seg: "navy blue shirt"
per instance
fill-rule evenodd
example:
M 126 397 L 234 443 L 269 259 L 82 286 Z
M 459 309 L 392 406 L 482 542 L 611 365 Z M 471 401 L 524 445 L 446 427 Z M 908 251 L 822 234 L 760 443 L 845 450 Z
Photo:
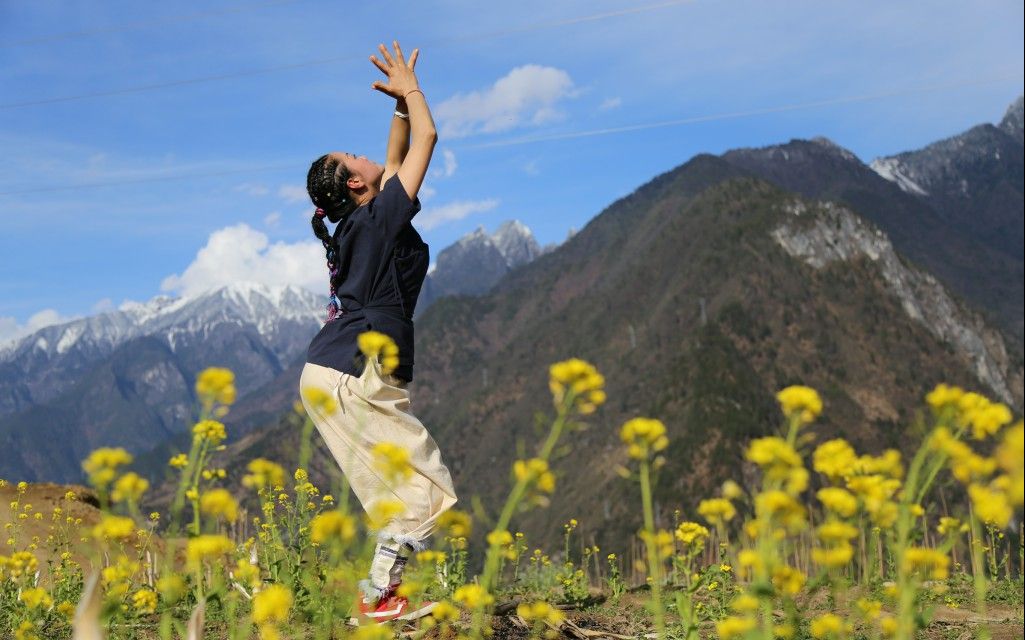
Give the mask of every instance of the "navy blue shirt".
M 333 320 L 327 321 L 308 347 L 307 362 L 357 376 L 363 373 L 365 362 L 357 344 L 359 334 L 371 330 L 387 334 L 396 342 L 399 350 L 399 365 L 393 374 L 407 381 L 413 380 L 414 346 L 413 312 L 429 265 L 429 249 L 410 222 L 420 209 L 419 200 L 411 202 L 397 175 L 391 177 L 372 200 L 356 209 L 335 228 L 333 236 L 338 246 L 338 273 L 334 282 L 342 313 Z

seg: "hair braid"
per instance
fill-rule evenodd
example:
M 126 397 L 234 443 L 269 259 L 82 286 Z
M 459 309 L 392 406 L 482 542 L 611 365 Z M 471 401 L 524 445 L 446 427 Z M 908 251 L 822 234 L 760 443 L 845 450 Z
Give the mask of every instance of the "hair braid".
M 337 297 L 335 280 L 338 273 L 338 265 L 337 261 L 338 245 L 322 219 L 326 217 L 333 223 L 338 223 L 354 210 L 356 206 L 345 184 L 349 176 L 343 164 L 324 155 L 313 162 L 307 175 L 307 188 L 309 196 L 317 209 L 311 220 L 311 225 L 314 233 L 324 246 L 329 274 L 329 284 L 330 298 L 327 306 L 328 314 L 327 321 L 333 320 L 340 312 L 340 302 Z

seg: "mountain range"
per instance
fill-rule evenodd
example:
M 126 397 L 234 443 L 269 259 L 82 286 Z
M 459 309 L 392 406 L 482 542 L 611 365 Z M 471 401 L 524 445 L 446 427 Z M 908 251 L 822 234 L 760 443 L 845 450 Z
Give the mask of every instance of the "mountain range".
M 611 204 L 564 244 L 521 264 L 513 264 L 494 237 L 481 230 L 439 255 L 431 284 L 439 289 L 460 262 L 476 277 L 462 295 L 429 298 L 417 322 L 417 378 L 411 387 L 414 410 L 438 440 L 467 509 L 475 494 L 483 505 L 498 505 L 512 461 L 534 445 L 539 417 L 552 412 L 546 370 L 553 361 L 575 356 L 594 362 L 606 376 L 609 399 L 584 431 L 574 432 L 556 464 L 559 487 L 549 508 L 523 515 L 516 524 L 534 538 L 555 539 L 570 516 L 603 547 L 637 530 L 636 488 L 614 473 L 627 460 L 617 437 L 620 423 L 639 414 L 664 420 L 672 442 L 656 484 L 658 518 L 667 523 L 674 508 L 691 508 L 740 467 L 742 446 L 750 437 L 772 432 L 779 421 L 773 394 L 786 384 L 807 383 L 822 392 L 826 410 L 816 430 L 820 439 L 842 434 L 863 450 L 909 446 L 924 393 L 941 380 L 977 389 L 1022 411 L 1022 255 L 1020 238 L 1023 220 L 1022 99 L 1017 99 L 997 125 L 984 124 L 919 150 L 866 162 L 824 137 L 694 157 Z M 185 387 L 201 356 L 178 359 L 169 326 L 156 334 L 127 339 L 93 365 L 67 360 L 78 371 L 58 393 L 44 389 L 61 374 L 44 358 L 72 357 L 58 351 L 66 328 L 28 337 L 0 360 L 0 407 L 11 407 L 0 421 L 1 456 L 15 456 L 14 474 L 4 458 L 0 475 L 78 473 L 73 458 L 41 454 L 27 463 L 24 446 L 70 437 L 99 441 L 61 423 L 88 411 L 93 401 L 144 387 L 146 392 L 88 415 L 109 434 L 121 437 L 133 420 L 147 418 L 152 453 L 142 465 L 158 476 L 175 441 L 170 408 L 154 390 Z M 237 483 L 243 463 L 259 455 L 290 462 L 297 451 L 298 430 L 288 416 L 302 359 L 280 358 L 243 313 L 205 333 L 182 332 L 174 343 L 207 350 L 204 364 L 229 364 L 234 360 L 214 361 L 226 344 L 248 344 L 247 362 L 257 363 L 230 418 L 229 483 Z M 321 448 L 311 469 L 315 480 L 329 485 L 336 469 Z M 314 331 L 319 313 L 315 296 L 305 306 Z M 188 303 L 164 301 L 166 307 L 184 310 Z M 168 381 L 166 386 L 141 385 L 150 379 Z M 178 322 L 200 331 L 183 316 Z
M 780 420 L 773 393 L 787 384 L 810 384 L 824 395 L 825 412 L 815 429 L 818 440 L 841 435 L 865 452 L 894 446 L 908 453 L 921 435 L 915 430 L 925 392 L 940 382 L 964 385 L 1023 410 L 1023 367 L 1019 328 L 1022 320 L 1021 259 L 984 240 L 1022 194 L 1021 149 L 996 157 L 973 148 L 976 129 L 896 158 L 928 160 L 948 168 L 945 180 L 964 180 L 971 186 L 961 216 L 974 220 L 967 231 L 950 222 L 933 182 L 920 178 L 922 194 L 901 181 L 898 160 L 884 158 L 867 165 L 850 152 L 823 138 L 694 157 L 609 206 L 562 246 L 507 274 L 486 294 L 438 299 L 418 321 L 418 371 L 412 406 L 440 444 L 465 505 L 499 505 L 510 484 L 507 469 L 535 445 L 544 416 L 552 412 L 546 377 L 549 363 L 575 355 L 594 362 L 606 376 L 609 399 L 586 430 L 572 433 L 556 464 L 558 488 L 549 508 L 521 515 L 515 525 L 536 541 L 557 541 L 567 518 L 579 518 L 581 535 L 611 550 L 639 527 L 635 487 L 614 471 L 627 462 L 617 427 L 632 416 L 653 416 L 666 422 L 671 444 L 655 485 L 657 519 L 667 525 L 675 508 L 691 509 L 726 477 L 736 478 L 746 440 L 775 431 Z M 292 461 L 300 439 L 293 420 L 286 419 L 247 434 L 229 446 L 228 457 L 241 461 L 260 456 Z M 338 475 L 334 463 L 321 447 L 311 464 L 312 477 L 328 487 Z M 1021 99 L 996 127 L 980 125 L 1020 141 Z M 1006 189 L 1010 205 L 999 205 L 992 193 Z
M 159 296 L 145 303 L 126 302 L 119 309 L 44 328 L 0 349 L 0 477 L 69 482 L 81 480 L 79 461 L 95 447 L 121 445 L 149 460 L 180 442 L 194 417 L 196 403 L 191 384 L 198 372 L 210 365 L 230 367 L 236 374 L 240 403 L 226 421 L 237 436 L 275 419 L 291 404 L 308 343 L 320 326 L 324 314 L 322 297 L 299 287 L 277 287 L 241 282 L 199 295 L 181 298 Z M 490 236 L 482 227 L 441 252 L 430 279 L 438 283 L 432 294 L 419 300 L 418 311 L 445 295 L 484 293 L 509 270 L 527 263 L 542 253 L 530 229 L 514 219 L 503 224 Z M 484 274 L 479 266 L 491 263 L 494 267 Z

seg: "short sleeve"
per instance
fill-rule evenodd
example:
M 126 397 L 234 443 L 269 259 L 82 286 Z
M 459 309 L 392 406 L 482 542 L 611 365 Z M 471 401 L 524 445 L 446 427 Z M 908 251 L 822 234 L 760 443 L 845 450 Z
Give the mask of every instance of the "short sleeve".
M 390 236 L 396 234 L 420 211 L 419 199 L 410 200 L 397 174 L 389 178 L 375 198 L 371 206 L 373 218 L 387 230 Z

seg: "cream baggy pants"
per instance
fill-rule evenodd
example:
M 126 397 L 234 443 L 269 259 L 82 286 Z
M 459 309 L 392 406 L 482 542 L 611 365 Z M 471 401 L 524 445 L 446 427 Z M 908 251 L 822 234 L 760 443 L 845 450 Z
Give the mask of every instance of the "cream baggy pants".
M 399 500 L 405 507 L 405 512 L 382 527 L 378 534 L 379 542 L 393 541 L 397 545 L 406 544 L 416 550 L 424 549 L 426 539 L 436 529 L 438 516 L 453 506 L 457 500 L 448 468 L 444 464 L 437 444 L 420 421 L 410 411 L 410 401 L 405 382 L 394 376 L 381 374 L 378 366 L 367 366 L 362 376 L 358 377 L 308 362 L 301 373 L 300 388 L 317 387 L 329 393 L 338 406 L 331 415 L 303 400 L 306 410 L 365 510 L 370 511 L 376 502 L 382 500 Z M 408 449 L 413 472 L 410 479 L 390 485 L 374 465 L 372 448 L 380 442 L 388 442 Z

